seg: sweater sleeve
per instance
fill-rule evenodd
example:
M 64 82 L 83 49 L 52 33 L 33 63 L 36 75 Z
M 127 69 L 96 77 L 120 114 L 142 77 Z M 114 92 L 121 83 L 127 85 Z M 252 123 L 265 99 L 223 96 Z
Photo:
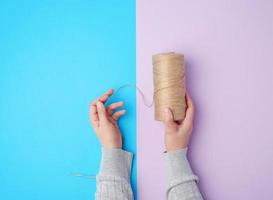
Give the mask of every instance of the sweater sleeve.
M 166 193 L 167 197 L 168 200 L 177 200 L 175 199 L 184 200 L 201 200 L 203 199 L 196 182 L 198 181 L 198 176 L 194 175 L 192 171 L 186 155 L 187 153 L 187 148 L 183 149 L 182 149 L 175 151 L 169 152 L 165 152 L 164 155 L 166 163 L 167 169 L 167 189 Z
M 133 195 L 130 182 L 131 168 L 133 153 L 125 151 L 121 149 L 114 148 L 112 149 L 108 149 L 102 148 L 102 157 L 100 167 L 100 172 L 96 177 L 97 189 L 96 187 L 95 200 L 133 200 Z

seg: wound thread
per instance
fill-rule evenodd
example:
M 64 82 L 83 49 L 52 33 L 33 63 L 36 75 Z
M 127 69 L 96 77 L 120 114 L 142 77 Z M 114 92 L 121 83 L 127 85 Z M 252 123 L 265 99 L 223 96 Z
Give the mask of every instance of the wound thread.
M 144 103 L 146 107 L 150 107 L 155 106 L 154 118 L 158 121 L 164 121 L 164 112 L 165 108 L 169 108 L 173 111 L 174 119 L 178 121 L 185 119 L 186 103 L 185 95 L 186 93 L 185 72 L 185 68 L 184 55 L 172 52 L 168 53 L 164 53 L 156 54 L 152 56 L 153 70 L 153 76 L 154 90 L 151 103 L 148 103 L 147 99 L 142 91 L 137 85 L 133 84 L 127 83 L 118 87 L 114 94 L 110 98 L 117 94 L 121 89 L 128 87 L 134 87 L 141 96 Z
M 168 107 L 172 110 L 175 120 L 183 120 L 185 116 L 186 105 L 185 96 L 186 92 L 185 77 L 184 54 L 179 54 L 172 52 L 169 53 L 162 53 L 153 55 L 152 59 L 153 65 L 153 74 L 154 88 L 155 116 L 155 120 L 164 121 L 164 109 Z

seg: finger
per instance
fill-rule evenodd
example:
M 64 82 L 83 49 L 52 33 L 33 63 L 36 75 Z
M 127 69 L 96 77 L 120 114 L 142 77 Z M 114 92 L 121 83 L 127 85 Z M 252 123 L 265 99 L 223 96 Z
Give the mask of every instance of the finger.
M 98 113 L 97 112 L 97 108 L 96 106 L 91 104 L 90 107 L 90 118 L 91 124 L 94 128 L 98 127 L 99 123 Z
M 96 105 L 92 104 L 90 106 L 90 116 L 92 125 L 96 125 L 96 124 L 99 120 L 98 116 L 97 109 Z
M 115 112 L 112 116 L 113 119 L 117 121 L 120 117 L 126 113 L 126 110 L 122 110 Z
M 107 108 L 107 112 L 110 114 L 108 115 L 112 115 L 113 111 L 118 108 L 124 105 L 124 102 L 120 101 L 121 102 L 117 102 L 110 104 Z
M 164 113 L 164 122 L 166 126 L 173 126 L 171 125 L 175 124 L 174 119 L 174 117 L 171 109 L 169 108 L 165 108 Z
M 102 101 L 100 102 L 105 103 L 113 93 L 113 89 L 108 90 L 105 94 L 102 95 L 102 96 L 95 100 L 90 104 L 95 105 L 96 105 L 97 101 Z
M 190 124 L 188 125 L 192 124 L 192 123 L 194 116 L 194 105 L 192 99 L 189 94 L 186 94 L 186 101 L 187 107 L 185 117 L 183 121 L 183 124 Z
M 97 100 L 101 101 L 103 103 L 105 103 L 113 93 L 113 89 L 111 89 L 109 90 Z
M 99 121 L 106 121 L 107 119 L 107 115 L 106 110 L 103 103 L 101 101 L 97 101 L 97 105 L 96 103 L 97 107 Z
M 96 104 L 98 100 L 96 99 L 97 100 L 93 100 L 91 104 L 92 105 L 96 106 Z

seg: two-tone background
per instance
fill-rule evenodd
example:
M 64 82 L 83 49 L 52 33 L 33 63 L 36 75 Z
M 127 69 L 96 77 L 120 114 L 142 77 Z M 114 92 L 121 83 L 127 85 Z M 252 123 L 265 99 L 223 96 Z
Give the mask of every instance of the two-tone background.
M 194 170 L 200 179 L 200 189 L 206 199 L 225 200 L 260 199 L 265 200 L 273 198 L 273 104 L 273 0 L 252 1 L 242 0 L 233 1 L 137 0 L 111 0 L 107 1 L 91 0 L 45 0 L 37 1 L 1 0 L 0 5 L 0 199 L 6 200 L 83 199 L 94 199 L 95 181 L 71 176 L 71 173 L 79 172 L 94 175 L 98 172 L 101 153 L 99 144 L 89 124 L 88 113 L 89 102 L 110 88 L 115 89 L 124 84 L 137 84 L 143 91 L 148 99 L 152 100 L 153 84 L 151 56 L 155 53 L 173 51 L 184 53 L 186 58 L 187 88 L 194 100 L 196 108 L 193 136 L 190 144 L 189 159 Z M 164 127 L 162 123 L 154 121 L 153 110 L 144 106 L 141 98 L 134 88 L 123 88 L 111 101 L 124 100 L 127 113 L 119 122 L 125 139 L 124 143 L 125 149 L 134 152 L 132 183 L 135 195 L 140 200 L 165 199 L 165 181 L 166 177 L 162 154 L 164 150 Z

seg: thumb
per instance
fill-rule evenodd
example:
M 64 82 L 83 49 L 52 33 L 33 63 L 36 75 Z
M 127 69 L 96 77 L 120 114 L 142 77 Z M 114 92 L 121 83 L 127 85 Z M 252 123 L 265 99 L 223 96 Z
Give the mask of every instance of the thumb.
M 103 121 L 107 120 L 107 117 L 106 110 L 102 102 L 101 101 L 97 101 L 97 107 L 98 113 L 99 121 Z
M 164 113 L 164 122 L 166 126 L 169 126 L 174 124 L 174 119 L 173 114 L 170 108 L 165 108 Z

